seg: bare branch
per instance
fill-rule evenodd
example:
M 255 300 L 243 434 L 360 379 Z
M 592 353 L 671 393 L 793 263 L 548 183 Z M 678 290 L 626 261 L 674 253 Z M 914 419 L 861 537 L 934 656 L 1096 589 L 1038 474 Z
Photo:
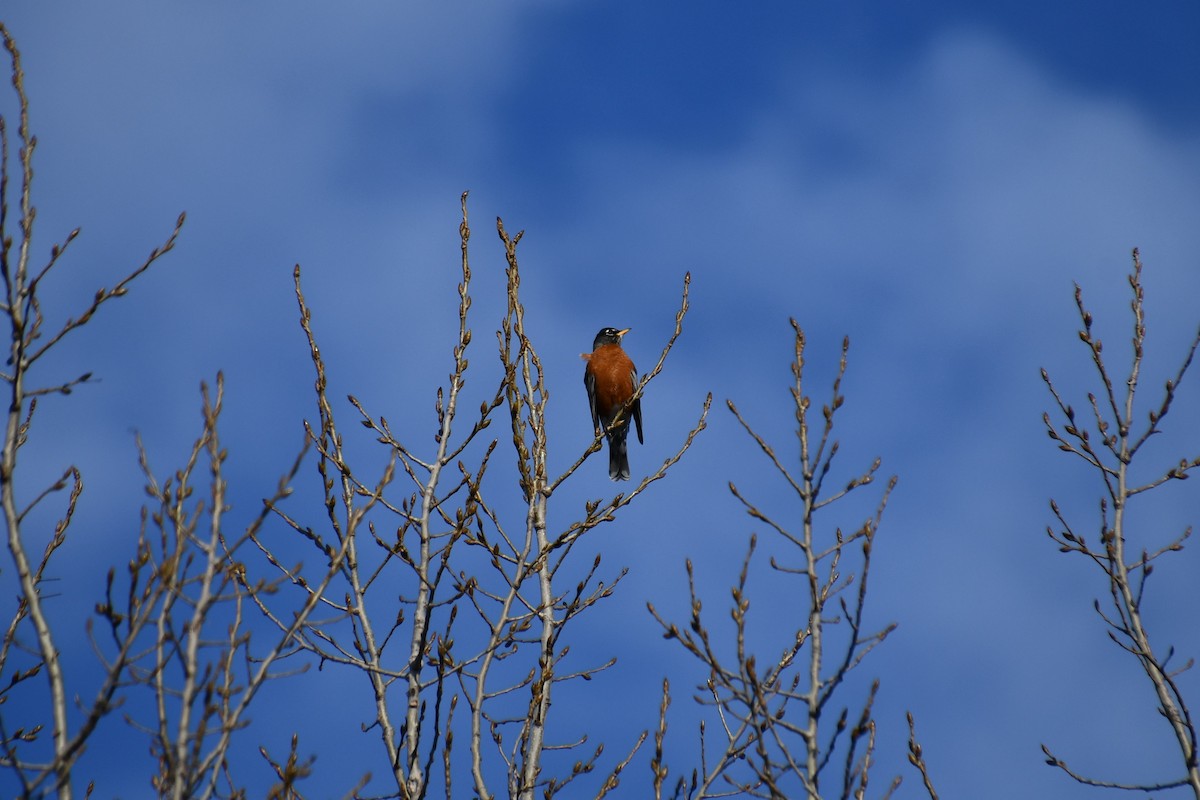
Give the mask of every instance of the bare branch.
M 1076 284 L 1075 301 L 1084 329 L 1079 333 L 1103 386 L 1104 404 L 1093 393 L 1087 396 L 1094 415 L 1092 432 L 1076 424 L 1074 411 L 1057 393 L 1043 369 L 1043 378 L 1067 423 L 1063 429 L 1070 441 L 1057 432 L 1047 415 L 1042 416 L 1052 439 L 1058 440 L 1060 449 L 1080 456 L 1094 468 L 1106 492 L 1100 503 L 1101 529 L 1098 548 L 1093 548 L 1067 524 L 1056 503 L 1051 500 L 1051 508 L 1062 527 L 1061 532 L 1047 531 L 1062 552 L 1080 552 L 1102 571 L 1111 599 L 1106 611 L 1097 600 L 1093 607 L 1107 626 L 1110 639 L 1138 661 L 1155 691 L 1160 711 L 1169 724 L 1186 771 L 1186 778 L 1155 784 L 1129 784 L 1093 779 L 1075 772 L 1043 746 L 1049 763 L 1085 785 L 1141 791 L 1154 791 L 1188 785 L 1200 799 L 1200 766 L 1197 762 L 1197 734 L 1190 712 L 1167 664 L 1174 650 L 1168 647 L 1166 657 L 1157 656 L 1141 609 L 1152 562 L 1162 555 L 1180 550 L 1191 529 L 1161 547 L 1141 547 L 1141 556 L 1131 560 L 1127 553 L 1127 510 L 1129 501 L 1175 479 L 1185 479 L 1200 460 L 1185 458 L 1150 481 L 1134 486 L 1130 473 L 1136 453 L 1160 428 L 1200 342 L 1200 331 L 1192 341 L 1174 378 L 1166 381 L 1164 398 L 1156 410 L 1149 413 L 1147 425 L 1137 432 L 1134 422 L 1134 404 L 1144 358 L 1146 331 L 1141 261 L 1138 252 L 1133 250 L 1133 271 L 1127 279 L 1132 293 L 1131 308 L 1133 318 L 1132 361 L 1124 383 L 1125 395 L 1119 399 L 1099 341 L 1092 333 L 1093 318 L 1083 304 L 1081 288 Z M 1092 433 L 1097 434 L 1107 454 L 1092 446 Z

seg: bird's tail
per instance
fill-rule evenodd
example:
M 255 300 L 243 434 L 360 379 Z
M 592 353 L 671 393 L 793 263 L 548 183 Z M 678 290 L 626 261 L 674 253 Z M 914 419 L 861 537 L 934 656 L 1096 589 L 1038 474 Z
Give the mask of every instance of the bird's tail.
M 615 481 L 622 480 L 629 480 L 631 475 L 627 452 L 625 431 L 621 431 L 621 435 L 614 435 L 609 440 L 609 470 L 610 478 Z

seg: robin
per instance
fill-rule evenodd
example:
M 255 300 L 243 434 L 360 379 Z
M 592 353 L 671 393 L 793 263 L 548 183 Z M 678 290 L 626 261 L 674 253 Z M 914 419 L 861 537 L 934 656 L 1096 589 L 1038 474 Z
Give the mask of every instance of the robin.
M 609 442 L 609 475 L 612 480 L 628 480 L 630 475 L 626 443 L 631 417 L 636 424 L 639 443 L 643 443 L 640 397 L 633 401 L 621 422 L 610 430 L 612 423 L 633 396 L 637 382 L 636 369 L 632 361 L 620 346 L 621 338 L 631 330 L 606 327 L 599 331 L 594 340 L 592 353 L 581 355 L 587 362 L 584 375 L 594 427 L 598 436 L 601 430 L 605 431 Z

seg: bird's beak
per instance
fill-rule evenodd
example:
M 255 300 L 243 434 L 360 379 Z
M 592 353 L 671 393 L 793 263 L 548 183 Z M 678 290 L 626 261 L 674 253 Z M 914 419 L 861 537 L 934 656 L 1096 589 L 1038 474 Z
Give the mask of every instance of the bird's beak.
M 627 328 L 617 332 L 617 337 L 622 337 L 628 333 L 633 329 L 631 328 Z

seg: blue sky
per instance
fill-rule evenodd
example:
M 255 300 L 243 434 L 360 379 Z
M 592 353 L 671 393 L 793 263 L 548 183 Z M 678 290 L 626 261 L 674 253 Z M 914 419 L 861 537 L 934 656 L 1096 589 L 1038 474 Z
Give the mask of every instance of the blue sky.
M 55 277 L 52 312 L 66 317 L 161 242 L 181 209 L 190 215 L 177 250 L 44 368 L 47 383 L 93 370 L 102 380 L 67 399 L 47 400 L 28 469 L 49 480 L 76 462 L 88 481 L 73 551 L 63 554 L 64 608 L 87 609 L 103 588 L 94 563 L 122 563 L 142 499 L 132 433 L 139 430 L 159 471 L 173 469 L 198 430 L 198 384 L 224 369 L 228 395 L 224 428 L 237 512 L 252 514 L 291 460 L 313 407 L 310 370 L 291 292 L 291 267 L 299 261 L 337 398 L 351 392 L 390 419 L 430 419 L 433 386 L 447 372 L 454 320 L 459 193 L 471 190 L 478 398 L 487 392 L 504 259 L 491 222 L 528 231 L 520 248 L 529 328 L 548 367 L 553 467 L 570 464 L 591 438 L 577 359 L 602 325 L 632 326 L 627 349 L 647 369 L 669 333 L 684 271 L 692 272 L 692 310 L 674 355 L 644 401 L 647 444 L 630 448 L 635 474 L 673 453 L 709 390 L 717 400 L 709 426 L 687 459 L 637 507 L 596 536 L 610 568 L 631 567 L 617 599 L 598 611 L 588 646 L 622 659 L 608 686 L 558 712 L 606 720 L 611 754 L 655 719 L 658 681 L 667 672 L 676 686 L 675 766 L 694 751 L 686 688 L 704 676 L 653 627 L 645 601 L 680 619 L 686 611 L 683 560 L 691 556 L 714 609 L 724 602 L 752 525 L 724 487 L 731 479 L 785 517 L 797 511 L 722 404 L 729 397 L 782 452 L 790 440 L 790 315 L 809 332 L 810 391 L 824 401 L 843 334 L 852 338 L 839 459 L 847 476 L 881 455 L 884 473 L 901 477 L 881 531 L 870 614 L 901 627 L 861 669 L 881 678 L 879 775 L 903 773 L 902 797 L 920 796 L 903 754 L 904 709 L 913 709 L 943 797 L 1092 797 L 1041 762 L 1039 743 L 1050 742 L 1073 766 L 1129 781 L 1176 777 L 1171 741 L 1135 666 L 1112 647 L 1089 606 L 1106 589 L 1081 561 L 1060 556 L 1044 534 L 1053 495 L 1090 531 L 1098 487 L 1045 437 L 1039 415 L 1049 407 L 1037 368 L 1046 366 L 1078 404 L 1091 386 L 1073 317 L 1072 280 L 1081 283 L 1114 358 L 1127 338 L 1129 250 L 1140 246 L 1146 267 L 1150 346 L 1146 402 L 1176 366 L 1199 319 L 1200 220 L 1200 10 L 1190 4 L 754 3 L 359 3 L 345 10 L 322 4 L 8 4 L 3 17 L 23 51 L 37 152 L 38 253 L 78 225 L 84 230 Z M 319 758 L 313 796 L 333 796 L 379 745 L 356 728 L 370 711 L 364 685 L 349 678 L 337 687 L 299 682 L 322 725 L 301 734 Z M 1196 553 L 1186 549 L 1151 581 L 1151 624 L 1186 655 L 1195 655 Z M 1141 512 L 1148 543 L 1164 540 L 1197 518 L 1194 486 L 1169 486 Z M 1150 461 L 1195 454 L 1200 392 L 1191 375 Z M 601 458 L 589 463 L 563 507 L 611 490 Z M 277 696 L 257 717 L 276 737 L 297 726 Z M 143 778 L 106 774 L 97 796 L 139 796 Z M 787 598 L 763 595 L 763 636 L 787 621 Z M 852 524 L 870 513 L 873 495 L 844 510 Z M 629 692 L 628 713 L 611 720 L 615 688 Z M 643 796 L 643 762 L 625 780 L 632 796 Z M 71 655 L 89 659 L 82 635 Z

